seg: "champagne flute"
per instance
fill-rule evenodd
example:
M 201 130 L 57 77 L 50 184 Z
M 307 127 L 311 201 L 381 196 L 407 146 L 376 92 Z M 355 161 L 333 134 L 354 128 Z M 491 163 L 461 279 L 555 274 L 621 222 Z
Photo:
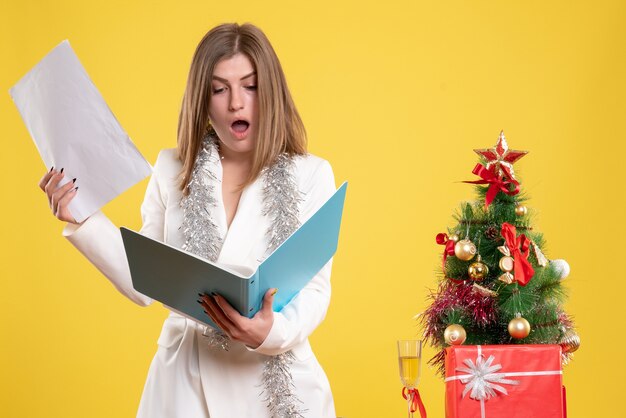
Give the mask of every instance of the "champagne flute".
M 419 382 L 421 363 L 421 357 L 422 341 L 418 340 L 397 340 L 400 377 L 404 386 L 403 393 L 408 403 L 408 417 L 413 418 L 413 413 L 415 410 L 414 402 L 420 404 L 420 414 L 423 407 L 417 391 L 417 386 Z

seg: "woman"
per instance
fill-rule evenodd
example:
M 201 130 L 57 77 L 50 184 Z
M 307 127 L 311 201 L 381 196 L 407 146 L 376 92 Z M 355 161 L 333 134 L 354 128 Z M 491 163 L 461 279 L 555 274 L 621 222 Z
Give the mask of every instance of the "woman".
M 159 154 L 142 206 L 143 234 L 222 264 L 239 265 L 253 269 L 294 230 L 314 213 L 335 191 L 333 174 L 328 162 L 307 153 L 304 127 L 291 98 L 280 63 L 265 35 L 253 25 L 224 24 L 209 31 L 197 47 L 192 62 L 179 120 L 177 149 L 166 149 Z M 158 349 L 150 368 L 138 412 L 139 417 L 209 417 L 213 418 L 288 416 L 334 417 L 334 406 L 328 380 L 312 352 L 307 338 L 324 318 L 330 299 L 330 261 L 281 312 L 272 312 L 273 295 L 278 289 L 269 289 L 264 298 L 262 310 L 251 319 L 241 316 L 220 296 L 202 295 L 198 301 L 222 331 L 216 331 L 171 312 L 158 339 Z M 63 234 L 126 296 L 139 305 L 147 306 L 153 301 L 133 289 L 119 230 L 100 211 L 79 225 L 68 210 L 68 205 L 78 192 L 79 179 L 58 188 L 64 170 L 51 169 L 40 182 L 55 216 L 68 224 Z

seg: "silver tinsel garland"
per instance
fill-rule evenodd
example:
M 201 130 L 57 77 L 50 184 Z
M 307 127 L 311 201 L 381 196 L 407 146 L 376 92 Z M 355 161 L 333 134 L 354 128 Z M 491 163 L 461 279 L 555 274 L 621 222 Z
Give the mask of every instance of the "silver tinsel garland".
M 203 141 L 195 163 L 188 187 L 190 193 L 181 200 L 181 205 L 184 215 L 181 228 L 186 240 L 182 249 L 214 262 L 217 260 L 222 246 L 222 239 L 212 216 L 211 210 L 217 206 L 214 183 L 217 179 L 210 169 L 210 163 L 216 164 L 219 160 L 219 156 L 216 144 L 213 136 L 208 135 Z
M 267 232 L 268 242 L 267 256 L 281 245 L 290 235 L 298 229 L 300 225 L 299 214 L 299 205 L 302 200 L 293 173 L 294 169 L 294 164 L 292 159 L 288 155 L 282 154 L 277 159 L 275 163 L 264 171 L 263 203 L 264 205 L 263 215 L 270 217 L 271 225 Z
M 202 140 L 201 148 L 196 159 L 188 187 L 190 193 L 182 198 L 181 205 L 183 212 L 182 232 L 186 240 L 181 249 L 215 262 L 219 255 L 223 242 L 212 216 L 212 209 L 218 206 L 215 196 L 215 183 L 217 179 L 216 175 L 210 170 L 210 165 L 219 163 L 219 155 L 217 147 L 215 134 L 211 133 Z M 229 339 L 223 332 L 207 327 L 203 333 L 211 347 L 220 347 L 228 352 L 229 346 Z
M 293 174 L 295 169 L 293 159 L 284 154 L 279 156 L 273 165 L 265 169 L 263 176 L 264 183 L 263 192 L 263 215 L 270 217 L 270 225 L 266 234 L 269 242 L 266 255 L 268 255 L 284 242 L 300 226 L 299 213 L 299 204 L 302 200 Z M 300 408 L 302 403 L 294 391 L 293 377 L 290 372 L 290 366 L 295 358 L 290 351 L 274 356 L 270 356 L 266 362 L 263 373 L 263 380 L 265 400 L 273 417 L 282 418 L 301 418 L 304 411 Z
M 204 137 L 201 149 L 196 159 L 189 186 L 189 194 L 180 201 L 183 212 L 183 222 L 181 227 L 186 240 L 182 249 L 215 262 L 218 258 L 223 242 L 212 216 L 212 209 L 217 206 L 214 182 L 218 180 L 209 167 L 219 162 L 219 156 L 215 134 Z M 270 217 L 270 225 L 267 232 L 268 242 L 267 256 L 273 251 L 300 226 L 299 215 L 299 204 L 302 200 L 294 176 L 294 162 L 288 155 L 280 155 L 275 163 L 263 171 L 263 215 Z M 269 356 L 265 364 L 262 375 L 264 400 L 272 416 L 276 418 L 303 418 L 302 401 L 297 397 L 290 368 L 295 358 L 291 351 L 275 356 Z M 207 327 L 203 334 L 206 338 L 209 346 L 229 350 L 229 339 L 223 332 Z
M 303 418 L 302 402 L 293 391 L 294 386 L 290 368 L 295 358 L 292 352 L 289 351 L 276 356 L 272 356 L 266 361 L 263 372 L 263 376 L 264 392 L 266 395 L 264 399 L 273 418 Z

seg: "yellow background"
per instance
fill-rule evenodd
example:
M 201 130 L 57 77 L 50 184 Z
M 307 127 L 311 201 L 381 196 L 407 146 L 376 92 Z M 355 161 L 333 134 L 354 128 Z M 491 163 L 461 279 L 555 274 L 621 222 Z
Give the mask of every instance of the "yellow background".
M 565 372 L 570 418 L 619 416 L 623 397 L 624 355 L 624 203 L 626 111 L 626 5 L 619 1 L 422 1 L 264 1 L 92 2 L 4 0 L 0 6 L 1 223 L 0 274 L 0 415 L 10 417 L 130 417 L 135 413 L 165 311 L 159 304 L 142 310 L 119 295 L 59 234 L 63 226 L 52 217 L 37 184 L 45 170 L 7 90 L 62 39 L 69 41 L 113 111 L 146 158 L 153 163 L 160 148 L 175 146 L 177 117 L 190 60 L 197 43 L 210 27 L 225 21 L 252 22 L 264 29 L 277 51 L 309 133 L 310 151 L 331 161 L 337 181 L 350 180 L 340 245 L 333 272 L 333 300 L 326 320 L 311 340 L 332 384 L 338 415 L 348 418 L 404 416 L 394 341 L 420 335 L 413 316 L 425 307 L 428 289 L 433 287 L 442 249 L 434 243 L 434 235 L 453 223 L 451 214 L 461 201 L 473 198 L 473 188 L 458 181 L 474 179 L 471 170 L 477 159 L 472 149 L 492 146 L 503 128 L 512 148 L 531 151 L 516 165 L 532 207 L 540 211 L 534 226 L 546 234 L 549 258 L 567 258 L 573 271 L 566 282 L 571 295 L 566 307 L 575 317 L 583 346 Z M 117 225 L 140 228 L 139 206 L 146 186 L 145 180 L 104 208 Z M 424 367 L 420 388 L 431 417 L 443 417 L 444 385 L 431 368 Z

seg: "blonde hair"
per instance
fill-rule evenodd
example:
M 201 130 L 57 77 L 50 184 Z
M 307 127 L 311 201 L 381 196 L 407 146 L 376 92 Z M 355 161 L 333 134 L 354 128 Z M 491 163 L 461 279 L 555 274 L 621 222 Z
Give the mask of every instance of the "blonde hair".
M 241 25 L 234 23 L 220 25 L 210 30 L 203 38 L 197 47 L 193 57 L 179 117 L 177 141 L 178 147 L 178 157 L 183 164 L 180 180 L 180 188 L 186 196 L 189 192 L 188 187 L 196 157 L 200 149 L 202 140 L 206 133 L 209 117 L 209 104 L 212 92 L 211 81 L 214 69 L 218 62 L 231 57 L 238 53 L 246 55 L 252 63 L 257 73 L 257 88 L 259 112 L 258 136 L 255 142 L 253 161 L 250 174 L 242 187 L 252 183 L 260 174 L 263 169 L 273 163 L 280 154 L 301 155 L 306 154 L 306 134 L 304 126 L 290 94 L 283 71 L 277 56 L 268 39 L 260 29 L 249 23 Z

